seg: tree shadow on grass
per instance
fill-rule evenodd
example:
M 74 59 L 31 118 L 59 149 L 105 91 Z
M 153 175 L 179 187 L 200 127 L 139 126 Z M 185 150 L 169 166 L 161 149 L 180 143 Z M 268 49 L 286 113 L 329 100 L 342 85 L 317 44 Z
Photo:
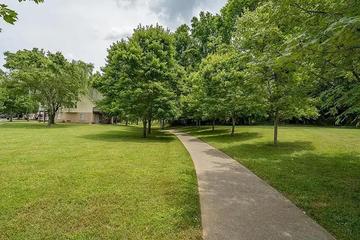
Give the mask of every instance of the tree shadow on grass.
M 206 141 L 225 143 L 242 142 L 246 141 L 251 140 L 262 137 L 262 134 L 261 134 L 257 132 L 244 132 L 236 133 L 232 136 L 227 132 L 223 134 L 211 135 L 199 137 L 202 139 Z
M 282 151 L 267 157 L 258 153 L 249 154 L 251 161 L 241 161 L 241 156 L 238 157 L 243 164 L 284 194 L 298 206 L 306 211 L 306 213 L 312 217 L 325 227 L 338 238 L 360 239 L 360 228 L 358 227 L 360 223 L 360 186 L 360 156 L 358 152 L 341 153 L 333 154 L 320 153 L 309 151 L 293 154 L 289 151 Z
M 269 142 L 268 143 L 264 142 L 260 143 L 244 144 L 239 144 L 228 147 L 220 148 L 223 152 L 227 153 L 231 156 L 240 159 L 247 159 L 256 161 L 257 160 L 266 160 L 274 159 L 275 161 L 279 161 L 284 157 L 288 157 L 293 154 L 297 152 L 314 150 L 314 147 L 311 142 L 303 141 L 297 141 L 293 142 L 282 142 L 277 145 Z
M 19 123 L 20 122 L 6 122 L 4 123 L 0 123 L 0 129 L 54 129 L 69 128 L 77 126 L 79 126 L 80 125 L 72 124 L 61 124 L 63 123 L 53 125 L 50 127 L 48 127 L 46 123 L 41 123 L 31 122 L 27 123 L 23 122 Z
M 360 228 L 358 227 L 360 223 L 360 205 L 358 204 L 360 200 L 360 157 L 359 152 L 354 152 L 330 154 L 316 152 L 313 146 L 308 142 L 284 142 L 276 146 L 267 143 L 253 144 L 243 144 L 239 146 L 221 149 L 231 156 L 233 152 L 238 160 L 246 167 L 281 192 L 302 209 L 338 238 L 359 239 L 360 235 Z M 216 167 L 217 179 L 224 179 L 227 181 L 218 181 L 209 187 L 209 189 L 240 189 L 251 192 L 253 191 L 252 186 L 245 185 L 240 181 L 234 181 L 235 178 L 229 177 L 229 170 L 236 169 L 232 164 L 219 163 Z M 234 200 L 234 197 L 228 198 L 222 196 L 222 202 L 232 204 Z M 206 153 L 212 156 L 219 156 L 219 152 L 209 151 Z M 246 174 L 246 173 L 239 171 L 236 174 Z M 207 176 L 203 174 L 202 179 L 206 179 Z M 208 194 L 217 194 L 217 192 L 211 192 Z M 215 176 L 209 176 L 213 179 Z
M 190 127 L 185 127 L 183 128 L 179 128 L 180 131 L 185 133 L 192 134 L 197 136 L 201 136 L 216 135 L 228 133 L 230 134 L 230 129 L 226 129 L 220 128 L 222 129 L 215 129 L 213 132 L 211 128 L 205 127 L 198 128 Z
M 360 170 L 360 152 L 326 153 L 317 152 L 311 141 L 303 141 L 281 142 L 276 146 L 269 142 L 248 143 L 243 141 L 252 137 L 242 133 L 233 138 L 224 135 L 220 136 L 212 135 L 210 129 L 188 129 L 187 132 L 199 137 L 204 140 L 215 143 L 230 143 L 225 145 L 219 144 L 219 149 L 237 160 L 260 177 L 282 192 L 297 205 L 302 208 L 311 216 L 318 221 L 332 233 L 339 238 L 360 239 L 360 219 L 356 216 L 360 215 Z M 235 187 L 242 183 L 229 181 L 223 186 L 219 186 L 219 188 L 224 188 L 228 186 Z M 207 151 L 207 154 L 214 156 L 219 156 L 218 151 Z M 229 167 L 219 166 L 219 174 Z
M 104 133 L 94 134 L 83 135 L 80 137 L 89 140 L 108 142 L 126 142 L 147 143 L 165 143 L 170 142 L 175 140 L 175 138 L 172 134 L 160 132 L 156 130 L 150 135 L 146 138 L 141 137 L 141 132 L 139 128 L 129 128 L 125 130 L 117 130 L 102 132 Z
M 231 129 L 222 129 L 224 128 L 212 130 L 213 129 L 205 128 L 200 128 L 196 129 L 192 128 L 182 128 L 184 129 L 179 129 L 183 132 L 190 134 L 199 138 L 205 141 L 217 142 L 222 143 L 226 143 L 241 142 L 251 140 L 253 139 L 262 137 L 262 134 L 261 134 L 257 132 L 237 132 L 233 135 L 229 134 L 231 133 Z
M 265 169 L 273 165 L 272 176 L 261 169 L 261 174 L 267 174 L 274 186 L 279 188 L 282 192 L 286 192 L 290 199 L 294 201 L 298 206 L 304 209 L 308 214 L 319 222 L 338 238 L 355 239 L 360 239 L 360 204 L 360 157 L 359 152 L 354 152 L 330 154 L 311 152 L 307 152 L 291 157 L 284 158 L 282 162 L 278 164 L 272 163 L 265 165 L 261 168 Z

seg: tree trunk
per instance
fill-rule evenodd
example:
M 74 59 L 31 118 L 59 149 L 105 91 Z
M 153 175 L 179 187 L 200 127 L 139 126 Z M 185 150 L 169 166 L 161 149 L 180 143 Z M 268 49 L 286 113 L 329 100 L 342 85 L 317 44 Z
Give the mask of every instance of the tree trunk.
M 146 138 L 147 136 L 147 121 L 144 117 L 143 122 L 143 137 Z
M 215 131 L 215 120 L 213 120 L 212 123 L 212 131 Z
M 148 134 L 150 135 L 152 131 L 152 121 L 151 117 L 148 121 Z
M 161 121 L 160 119 L 161 128 L 162 130 L 165 129 L 165 121 L 163 118 Z
M 130 125 L 129 124 L 129 122 L 127 118 L 125 122 L 126 126 Z
M 201 125 L 201 120 L 198 120 L 198 126 L 200 129 Z
M 231 136 L 234 136 L 235 132 L 236 121 L 235 117 L 232 117 L 232 125 Z
M 278 132 L 279 118 L 279 114 L 277 113 L 275 114 L 274 125 L 274 145 L 277 145 L 278 143 Z
M 47 122 L 46 121 L 46 113 L 47 112 L 43 111 L 43 123 Z
M 55 123 L 55 119 L 56 113 L 54 112 L 49 112 L 48 115 L 48 126 L 54 125 Z
M 9 121 L 12 122 L 13 122 L 13 113 L 11 112 L 9 117 Z

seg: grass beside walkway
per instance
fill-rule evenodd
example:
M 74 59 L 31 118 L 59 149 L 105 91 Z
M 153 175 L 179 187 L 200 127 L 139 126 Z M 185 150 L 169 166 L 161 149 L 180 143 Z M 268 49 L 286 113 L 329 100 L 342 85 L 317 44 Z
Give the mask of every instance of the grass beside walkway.
M 284 194 L 307 213 L 322 225 L 338 239 L 351 240 L 360 239 L 360 130 L 356 129 L 323 128 L 313 127 L 281 127 L 279 131 L 279 146 L 272 145 L 272 137 L 273 129 L 269 126 L 253 126 L 251 127 L 238 127 L 234 137 L 229 136 L 229 127 L 219 127 L 213 132 L 208 128 L 186 128 L 182 130 L 189 132 L 221 150 L 240 162 Z
M 126 127 L 91 125 L 60 125 L 50 128 L 34 123 L 0 123 L 0 239 L 152 239 L 157 240 L 166 239 L 201 239 L 200 215 L 196 177 L 191 159 L 181 143 L 173 135 L 166 135 L 155 131 L 154 135 L 148 139 L 141 139 L 141 129 L 134 127 Z

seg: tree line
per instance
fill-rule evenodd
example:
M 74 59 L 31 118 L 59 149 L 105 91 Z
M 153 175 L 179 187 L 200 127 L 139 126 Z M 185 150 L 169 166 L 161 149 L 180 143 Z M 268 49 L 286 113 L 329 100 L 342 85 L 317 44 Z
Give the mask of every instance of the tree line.
M 355 1 L 314 0 L 310 1 L 285 0 L 275 1 L 246 0 L 229 0 L 220 13 L 215 15 L 207 12 L 201 12 L 199 16 L 193 18 L 190 26 L 183 24 L 173 33 L 160 26 L 139 26 L 129 38 L 115 43 L 109 48 L 106 64 L 94 85 L 104 94 L 105 98 L 100 105 L 111 115 L 142 119 L 144 124 L 144 137 L 151 132 L 151 123 L 154 119 L 163 120 L 185 119 L 197 121 L 206 120 L 214 122 L 219 119 L 231 121 L 233 134 L 237 119 L 266 120 L 271 119 L 274 124 L 274 143 L 277 143 L 278 125 L 283 120 L 306 119 L 321 122 L 359 125 L 360 101 L 360 5 Z
M 258 121 L 272 121 L 274 125 L 274 143 L 277 144 L 279 123 L 283 121 L 306 120 L 317 123 L 360 125 L 360 5 L 357 0 L 340 1 L 330 0 L 313 0 L 309 1 L 291 0 L 268 1 L 264 0 L 229 0 L 218 15 L 204 12 L 193 18 L 190 25 L 183 24 L 173 32 L 159 25 L 143 26 L 136 28 L 131 36 L 114 43 L 109 47 L 105 66 L 92 77 L 90 65 L 80 62 L 69 62 L 59 54 L 45 53 L 37 49 L 6 54 L 6 67 L 10 72 L 1 74 L 3 79 L 14 79 L 23 87 L 10 88 L 3 84 L 2 96 L 23 96 L 14 102 L 21 103 L 29 92 L 52 113 L 57 111 L 59 107 L 74 104 L 84 85 L 83 78 L 101 92 L 104 98 L 97 104 L 109 117 L 119 117 L 130 120 L 141 120 L 143 124 L 143 137 L 151 135 L 152 123 L 157 119 L 163 126 L 166 121 L 182 119 L 200 124 L 203 119 L 214 124 L 220 120 L 232 123 L 231 134 L 235 133 L 235 126 L 240 119 L 246 119 L 251 123 Z M 22 89 L 15 94 L 5 93 L 11 89 Z M 64 86 L 54 90 L 52 82 L 57 86 Z

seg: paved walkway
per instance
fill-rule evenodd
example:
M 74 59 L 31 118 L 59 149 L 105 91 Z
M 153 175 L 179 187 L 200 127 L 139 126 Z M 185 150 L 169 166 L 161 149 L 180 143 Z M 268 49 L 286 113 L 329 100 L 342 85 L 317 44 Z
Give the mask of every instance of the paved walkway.
M 193 159 L 197 174 L 199 187 L 203 232 L 204 240 L 287 240 L 291 239 L 298 240 L 333 240 L 334 238 L 287 199 L 278 192 L 240 164 L 225 154 L 196 138 L 183 133 L 172 131 L 181 140 Z

